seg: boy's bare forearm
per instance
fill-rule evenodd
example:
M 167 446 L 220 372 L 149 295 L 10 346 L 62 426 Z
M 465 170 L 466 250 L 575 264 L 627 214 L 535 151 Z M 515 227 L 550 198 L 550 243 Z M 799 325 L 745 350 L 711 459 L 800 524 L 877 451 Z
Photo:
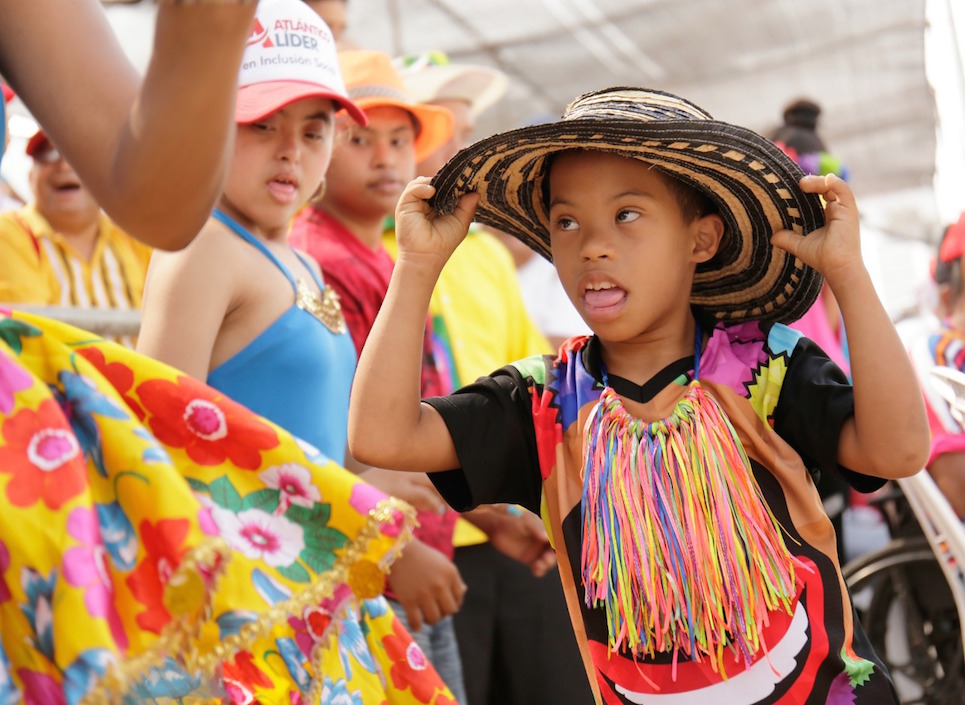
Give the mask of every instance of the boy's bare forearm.
M 421 402 L 421 367 L 426 318 L 431 294 L 439 273 L 439 267 L 422 262 L 414 262 L 402 255 L 397 262 L 385 299 L 361 354 L 352 390 L 349 418 L 349 445 L 354 458 L 370 465 L 401 470 L 428 471 L 418 451 L 425 448 L 419 443 L 420 427 L 425 411 Z
M 906 351 L 888 315 L 878 297 L 868 272 L 863 265 L 844 272 L 837 272 L 827 280 L 838 302 L 847 334 L 855 398 L 855 413 L 853 423 L 843 432 L 839 458 L 844 465 L 858 471 L 885 477 L 898 477 L 916 473 L 924 464 L 928 456 L 929 434 L 921 391 Z

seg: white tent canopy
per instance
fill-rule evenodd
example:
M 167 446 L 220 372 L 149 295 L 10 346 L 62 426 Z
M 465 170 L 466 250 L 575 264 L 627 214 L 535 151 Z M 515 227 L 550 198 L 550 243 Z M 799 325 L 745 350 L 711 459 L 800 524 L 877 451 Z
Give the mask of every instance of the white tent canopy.
M 965 66 L 962 61 L 965 29 L 965 3 L 957 0 L 551 0 L 348 0 L 348 38 L 361 48 L 381 49 L 395 55 L 435 49 L 447 52 L 453 61 L 494 65 L 511 76 L 507 97 L 480 118 L 478 137 L 535 119 L 559 116 L 569 101 L 584 91 L 615 85 L 642 85 L 681 94 L 720 118 L 767 133 L 779 124 L 785 104 L 806 95 L 823 105 L 819 130 L 830 150 L 846 163 L 869 225 L 902 241 L 934 241 L 941 225 L 965 208 Z M 150 51 L 155 5 L 138 2 L 105 3 L 109 18 L 136 65 L 144 67 Z M 888 263 L 892 259 L 906 267 L 923 256 L 880 244 L 884 280 L 901 273 Z M 13 143 L 3 171 L 16 185 L 24 166 Z

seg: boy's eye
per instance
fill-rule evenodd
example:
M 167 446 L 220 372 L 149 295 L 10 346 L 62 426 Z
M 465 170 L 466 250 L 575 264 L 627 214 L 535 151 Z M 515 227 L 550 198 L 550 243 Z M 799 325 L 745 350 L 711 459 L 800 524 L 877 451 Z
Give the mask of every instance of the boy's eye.
M 269 130 L 271 126 L 267 123 L 257 122 L 250 124 L 252 128 L 258 131 L 265 131 Z
M 626 223 L 631 222 L 635 220 L 640 217 L 640 213 L 632 210 L 625 209 L 618 212 L 615 220 L 619 223 Z
M 570 231 L 575 230 L 579 227 L 576 221 L 570 218 L 564 217 L 560 217 L 557 221 L 557 226 L 559 230 L 566 231 Z

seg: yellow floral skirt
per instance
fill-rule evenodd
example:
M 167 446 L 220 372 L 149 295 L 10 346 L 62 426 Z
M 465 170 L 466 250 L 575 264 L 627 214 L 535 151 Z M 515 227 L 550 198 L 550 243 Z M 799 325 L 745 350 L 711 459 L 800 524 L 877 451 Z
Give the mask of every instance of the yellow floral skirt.
M 341 705 L 430 703 L 448 705 L 453 697 L 380 596 L 386 571 L 412 532 L 412 512 L 405 504 L 389 499 L 270 423 L 209 387 L 162 364 L 70 326 L 21 313 L 0 311 L 0 705 L 100 703 L 331 703 Z

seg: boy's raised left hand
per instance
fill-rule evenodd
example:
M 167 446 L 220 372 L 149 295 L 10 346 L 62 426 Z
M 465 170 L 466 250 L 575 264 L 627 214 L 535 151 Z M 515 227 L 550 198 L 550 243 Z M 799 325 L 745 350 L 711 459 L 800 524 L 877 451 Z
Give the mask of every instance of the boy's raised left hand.
M 472 221 L 479 198 L 477 193 L 467 193 L 460 199 L 451 215 L 440 215 L 429 205 L 428 200 L 436 192 L 428 177 L 417 177 L 406 186 L 396 208 L 396 238 L 398 243 L 400 260 L 426 259 L 431 261 L 437 259 L 444 264 L 458 245 L 465 237 Z
M 847 183 L 836 175 L 830 174 L 826 176 L 812 175 L 801 178 L 800 185 L 803 191 L 821 195 L 825 202 L 825 226 L 804 236 L 785 229 L 774 234 L 771 239 L 772 244 L 799 258 L 825 276 L 832 287 L 838 282 L 844 282 L 856 269 L 864 267 L 860 250 L 859 215 L 854 195 Z

